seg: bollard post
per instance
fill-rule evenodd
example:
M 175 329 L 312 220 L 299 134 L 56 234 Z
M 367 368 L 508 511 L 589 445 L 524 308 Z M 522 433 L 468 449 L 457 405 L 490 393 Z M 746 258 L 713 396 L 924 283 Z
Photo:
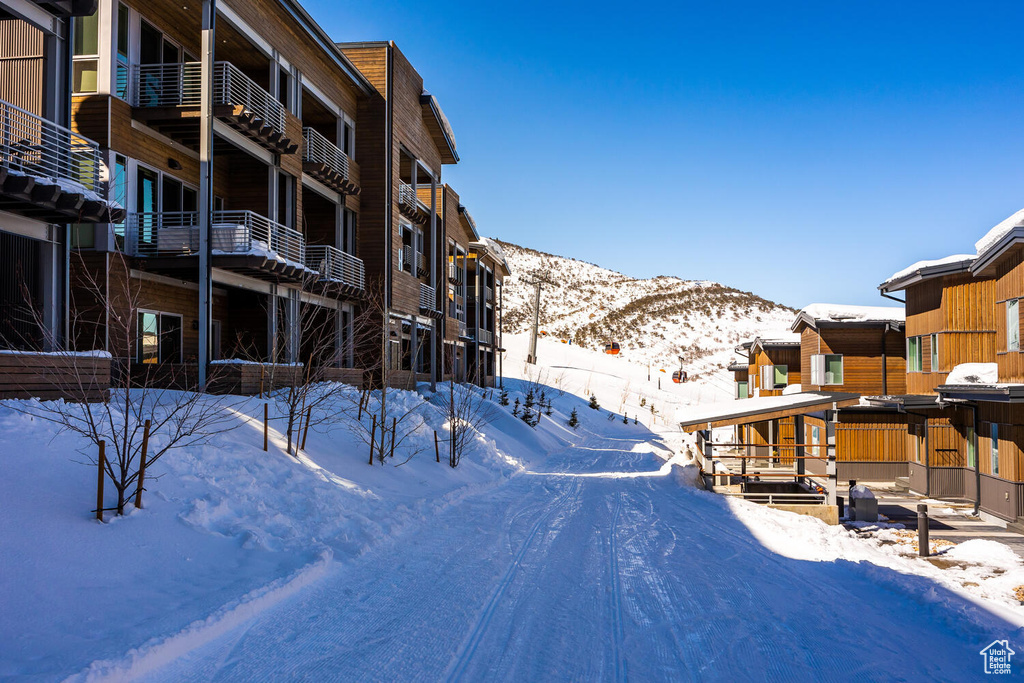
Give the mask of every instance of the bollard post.
M 439 453 L 439 448 L 438 435 L 435 429 L 434 434 L 435 450 L 436 462 L 440 464 Z
M 264 403 L 263 438 L 263 449 L 265 452 L 268 451 L 268 432 L 269 428 L 268 423 L 268 403 Z
M 96 517 L 99 521 L 103 522 L 103 500 L 105 457 L 105 441 L 99 441 L 98 468 L 97 501 Z
M 928 508 L 927 504 L 918 504 L 917 508 L 918 522 L 918 531 L 919 557 L 929 557 L 930 551 L 928 521 Z
M 369 465 L 373 465 L 373 459 L 375 447 L 375 441 L 377 426 L 377 416 L 373 414 L 372 419 L 371 439 L 370 448 Z
M 141 452 L 140 468 L 138 476 L 136 496 L 134 506 L 138 509 L 142 509 L 142 496 L 148 449 L 148 444 L 151 426 L 151 420 L 147 419 L 144 425 L 144 431 Z

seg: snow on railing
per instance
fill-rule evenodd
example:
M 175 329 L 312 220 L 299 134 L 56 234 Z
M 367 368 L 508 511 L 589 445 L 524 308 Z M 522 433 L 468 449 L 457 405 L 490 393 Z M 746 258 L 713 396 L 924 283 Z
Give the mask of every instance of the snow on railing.
M 420 286 L 420 290 L 419 305 L 421 309 L 431 311 L 435 309 L 435 289 L 428 285 L 421 283 Z
M 361 290 L 365 288 L 364 264 L 362 260 L 329 245 L 308 245 L 306 249 L 306 259 L 305 264 L 307 269 L 319 273 L 323 279 L 338 282 L 355 287 Z
M 132 104 L 137 107 L 156 107 L 195 106 L 200 105 L 201 65 L 197 62 L 170 64 L 138 65 L 134 67 L 132 95 Z M 239 69 L 229 62 L 215 62 L 213 70 L 213 104 L 241 106 L 280 133 L 285 134 L 285 108 L 281 103 Z
M 69 182 L 72 186 L 65 189 L 74 190 L 78 186 L 85 190 L 96 192 L 100 190 L 99 177 L 102 160 L 98 144 L 66 128 L 0 99 L 0 166 L 15 174 Z
M 344 178 L 348 179 L 349 167 L 349 158 L 344 152 L 316 130 L 307 126 L 303 131 L 304 146 L 303 151 L 303 161 L 323 164 L 336 172 Z
M 212 249 L 215 254 L 262 255 L 305 266 L 305 242 L 301 233 L 251 211 L 218 211 L 213 213 L 211 232 Z M 126 250 L 132 256 L 148 256 L 195 255 L 199 249 L 199 212 L 163 212 L 159 213 L 140 213 L 131 215 L 127 237 Z

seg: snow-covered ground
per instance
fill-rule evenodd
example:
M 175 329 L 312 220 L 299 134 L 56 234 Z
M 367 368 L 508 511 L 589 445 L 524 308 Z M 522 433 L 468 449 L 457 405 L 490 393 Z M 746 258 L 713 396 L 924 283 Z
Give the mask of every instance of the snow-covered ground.
M 697 490 L 692 467 L 678 454 L 686 440 L 675 425 L 675 413 L 693 404 L 730 398 L 722 388 L 700 382 L 677 385 L 639 364 L 546 339 L 540 341 L 538 367 L 525 365 L 526 337 L 506 336 L 505 382 L 512 402 L 536 383 L 553 402 L 554 413 L 532 429 L 498 404 L 499 392 L 488 393 L 494 414 L 456 470 L 433 461 L 433 429 L 445 434 L 442 414 L 415 393 L 396 396 L 426 422 L 410 443 L 420 451 L 403 465 L 366 465 L 367 448 L 341 426 L 311 434 L 301 460 L 286 455 L 279 433 L 263 453 L 258 398 L 234 403 L 238 426 L 201 447 L 170 453 L 155 465 L 144 508 L 103 525 L 92 520 L 95 470 L 76 462 L 78 442 L 15 410 L 26 403 L 0 402 L 0 487 L 6 522 L 0 538 L 0 676 L 47 680 L 627 680 L 847 680 L 851 679 L 962 680 L 981 674 L 980 649 L 998 637 L 1020 649 L 1024 613 L 1012 591 L 1024 582 L 1021 561 L 998 544 L 974 540 L 947 551 L 941 563 L 920 560 L 895 528 L 859 538 L 853 531 Z M 575 431 L 565 425 L 574 407 L 582 423 Z M 586 406 L 592 393 L 602 409 Z

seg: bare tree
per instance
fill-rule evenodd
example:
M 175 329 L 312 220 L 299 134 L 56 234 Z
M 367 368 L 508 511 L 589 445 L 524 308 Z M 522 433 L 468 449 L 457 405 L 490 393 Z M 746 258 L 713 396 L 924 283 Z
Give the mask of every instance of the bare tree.
M 68 349 L 60 339 L 48 338 L 45 343 L 63 371 L 54 373 L 51 378 L 55 390 L 68 400 L 23 403 L 19 409 L 57 425 L 61 430 L 78 434 L 94 446 L 105 443 L 105 472 L 117 492 L 116 512 L 123 515 L 127 501 L 139 492 L 140 471 L 149 467 L 171 450 L 199 445 L 238 424 L 221 399 L 214 399 L 200 392 L 196 364 L 158 361 L 144 352 L 178 341 L 139 333 L 139 312 L 145 307 L 138 287 L 133 285 L 125 258 L 115 251 L 104 266 L 91 268 L 77 252 L 72 263 L 75 297 L 71 302 L 68 335 L 74 348 L 89 348 L 85 353 Z M 109 354 L 90 350 L 107 347 L 111 360 L 109 392 L 97 378 L 95 358 Z M 38 329 L 47 329 L 40 311 L 32 304 L 26 287 L 26 312 Z M 82 447 L 83 455 L 93 467 L 98 464 L 95 447 Z M 148 440 L 144 438 L 148 420 Z M 32 356 L 23 355 L 27 364 Z
M 476 434 L 494 418 L 495 412 L 492 403 L 486 399 L 484 390 L 470 383 L 458 383 L 451 379 L 448 383 L 448 390 L 439 392 L 436 396 L 437 403 L 444 415 L 449 429 L 449 465 L 453 468 L 458 466 L 467 447 Z

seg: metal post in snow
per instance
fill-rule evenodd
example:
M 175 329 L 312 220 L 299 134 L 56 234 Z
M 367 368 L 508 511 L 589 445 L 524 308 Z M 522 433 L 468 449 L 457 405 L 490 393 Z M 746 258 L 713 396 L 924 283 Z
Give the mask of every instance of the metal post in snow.
M 930 553 L 929 532 L 928 525 L 929 521 L 927 504 L 918 504 L 917 509 L 918 533 L 919 556 L 924 557 L 928 557 Z
M 98 455 L 98 471 L 97 498 L 96 519 L 103 522 L 103 495 L 105 471 L 105 441 L 101 440 L 98 445 L 99 452 Z
M 828 505 L 837 505 L 837 490 L 838 484 L 836 454 L 836 447 L 835 426 L 838 412 L 838 408 L 837 404 L 833 403 L 833 408 L 826 416 L 827 463 L 826 468 L 826 473 L 828 477 L 827 500 Z
M 534 283 L 535 290 L 534 313 L 534 320 L 533 324 L 530 348 L 530 353 L 528 357 L 528 362 L 532 364 L 537 364 L 537 344 L 539 328 L 539 311 L 541 295 L 541 283 L 538 281 Z
M 199 147 L 200 163 L 199 222 L 199 323 L 198 380 L 201 391 L 206 389 L 208 365 L 211 355 L 212 309 L 212 248 L 211 235 L 213 200 L 212 170 L 213 166 L 213 95 L 216 5 L 216 0 L 203 0 L 202 9 L 200 110 L 200 143 Z

